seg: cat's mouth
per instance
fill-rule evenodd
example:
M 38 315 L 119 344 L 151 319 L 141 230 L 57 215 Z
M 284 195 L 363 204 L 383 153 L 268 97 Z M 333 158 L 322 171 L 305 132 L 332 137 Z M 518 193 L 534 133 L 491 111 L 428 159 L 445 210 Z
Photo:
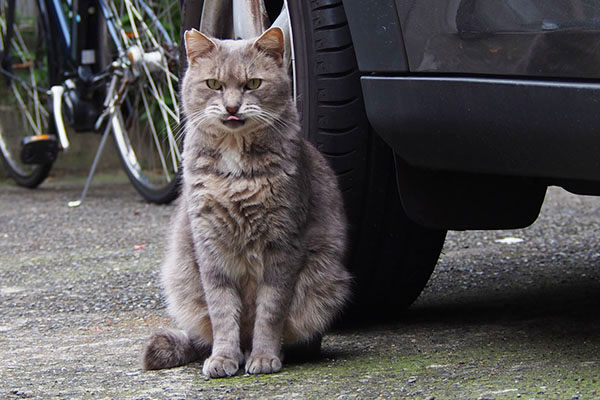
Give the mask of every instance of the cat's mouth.
M 236 128 L 241 127 L 246 122 L 238 116 L 236 115 L 229 115 L 223 122 L 224 125 L 230 128 Z

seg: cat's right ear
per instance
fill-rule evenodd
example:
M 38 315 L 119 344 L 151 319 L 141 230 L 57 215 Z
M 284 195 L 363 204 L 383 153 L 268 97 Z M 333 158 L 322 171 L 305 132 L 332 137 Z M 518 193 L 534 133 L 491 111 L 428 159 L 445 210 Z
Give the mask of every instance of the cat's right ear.
M 185 46 L 188 62 L 188 64 L 193 64 L 199 57 L 204 57 L 218 47 L 215 42 L 197 30 L 192 28 L 191 30 L 187 30 L 184 35 Z
M 284 56 L 284 38 L 283 31 L 278 27 L 272 27 L 264 32 L 260 37 L 255 40 L 254 45 L 258 49 L 263 51 L 277 62 L 277 64 L 281 66 Z

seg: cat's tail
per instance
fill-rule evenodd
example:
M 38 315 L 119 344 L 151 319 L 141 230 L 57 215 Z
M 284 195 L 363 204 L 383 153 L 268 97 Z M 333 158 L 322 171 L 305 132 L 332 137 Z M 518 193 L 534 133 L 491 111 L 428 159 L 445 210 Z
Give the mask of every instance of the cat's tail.
M 148 370 L 153 370 L 176 367 L 187 364 L 202 358 L 208 356 L 210 350 L 209 346 L 203 346 L 196 343 L 190 338 L 186 332 L 180 330 L 162 329 L 152 335 L 144 347 L 141 359 L 143 369 Z

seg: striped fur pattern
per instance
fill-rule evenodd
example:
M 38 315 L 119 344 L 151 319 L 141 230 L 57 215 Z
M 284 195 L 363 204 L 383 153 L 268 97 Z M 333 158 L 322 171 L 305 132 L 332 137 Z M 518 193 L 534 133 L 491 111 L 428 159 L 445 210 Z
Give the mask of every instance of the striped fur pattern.
M 290 83 L 283 59 L 283 39 L 281 30 L 273 27 L 256 40 L 222 41 L 208 38 L 196 31 L 185 32 L 189 68 L 182 82 L 182 101 L 187 118 L 183 159 L 183 189 L 173 222 L 168 253 L 161 272 L 169 311 L 181 331 L 163 330 L 152 335 L 143 352 L 142 360 L 144 369 L 170 368 L 206 357 L 202 372 L 209 377 L 233 376 L 245 363 L 245 371 L 252 374 L 272 373 L 282 369 L 281 345 L 307 342 L 325 331 L 349 296 L 350 276 L 342 264 L 346 237 L 346 226 L 341 195 L 334 174 L 320 153 L 299 135 L 298 115 L 290 94 Z M 257 88 L 248 84 L 251 79 L 261 80 Z

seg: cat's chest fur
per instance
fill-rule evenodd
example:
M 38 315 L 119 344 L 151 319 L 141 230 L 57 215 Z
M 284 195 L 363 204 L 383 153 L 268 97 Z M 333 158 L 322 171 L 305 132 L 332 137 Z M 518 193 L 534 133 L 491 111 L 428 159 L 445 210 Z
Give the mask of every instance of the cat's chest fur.
M 243 161 L 240 152 L 236 149 L 225 149 L 221 154 L 219 161 L 216 166 L 218 170 L 224 173 L 234 175 L 234 176 L 243 173 L 245 167 L 247 167 Z
M 257 238 L 266 228 L 267 219 L 275 209 L 274 204 L 275 200 L 273 192 L 275 183 L 266 178 L 235 178 L 209 175 L 202 177 L 203 187 L 197 187 L 195 195 L 200 213 L 198 217 L 207 221 L 207 227 L 219 227 L 229 232 L 227 240 L 242 240 L 244 244 L 249 240 Z
M 279 176 L 259 177 L 228 176 L 218 173 L 201 173 L 194 178 L 195 185 L 187 189 L 187 202 L 193 228 L 195 240 L 208 244 L 210 248 L 218 250 L 220 261 L 226 273 L 243 287 L 249 298 L 244 300 L 244 304 L 251 302 L 256 284 L 262 279 L 264 265 L 265 246 L 274 240 L 281 231 L 273 228 L 286 220 L 285 211 L 279 204 L 281 200 L 278 195 L 281 183 Z
M 186 166 L 185 191 L 190 214 L 201 233 L 212 241 L 217 241 L 222 246 L 229 246 L 234 253 L 252 247 L 254 243 L 264 243 L 270 240 L 271 229 L 281 221 L 289 211 L 289 207 L 284 206 L 290 202 L 286 197 L 286 185 L 289 185 L 290 173 L 282 169 L 278 156 L 273 154 L 250 154 L 237 147 L 232 147 L 213 152 L 201 152 Z

